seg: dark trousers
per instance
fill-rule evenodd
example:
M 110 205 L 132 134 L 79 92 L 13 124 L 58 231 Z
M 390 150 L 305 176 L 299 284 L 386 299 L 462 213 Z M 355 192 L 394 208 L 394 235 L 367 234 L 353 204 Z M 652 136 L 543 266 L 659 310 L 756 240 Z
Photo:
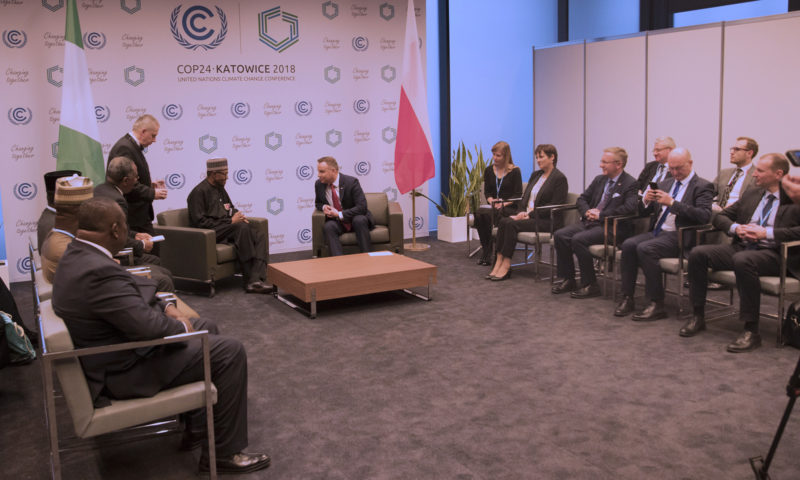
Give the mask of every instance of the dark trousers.
M 483 250 L 483 256 L 486 257 L 493 253 L 493 246 L 492 231 L 493 223 L 496 227 L 502 218 L 506 218 L 517 213 L 517 204 L 503 207 L 502 209 L 497 209 L 489 207 L 482 207 L 477 210 L 474 215 L 474 226 L 478 232 L 479 237 Z
M 336 219 L 326 218 L 323 228 L 324 236 L 329 247 L 331 256 L 338 256 L 343 254 L 342 245 L 339 236 L 346 232 L 344 226 L 340 220 Z M 371 244 L 369 222 L 368 217 L 364 215 L 356 215 L 352 220 L 352 232 L 355 233 L 358 246 L 362 253 L 370 252 L 372 247 Z
M 161 262 L 159 257 L 151 254 L 144 253 L 140 256 L 135 258 L 133 263 L 137 266 L 146 266 L 150 268 L 151 274 L 151 279 L 157 283 L 157 290 L 160 292 L 173 292 L 175 291 L 173 279 L 169 270 L 161 266 Z
M 741 243 L 735 242 L 730 245 L 702 245 L 694 248 L 689 257 L 688 273 L 690 284 L 690 300 L 695 308 L 702 308 L 706 301 L 708 278 L 708 269 L 717 270 L 731 270 L 735 271 L 737 289 L 740 300 L 740 317 L 745 323 L 745 329 L 750 331 L 757 332 L 758 328 L 761 294 L 759 276 L 775 276 L 780 275 L 780 256 L 776 250 L 759 248 L 751 250 L 747 249 Z
M 235 339 L 219 335 L 215 323 L 195 318 L 192 322 L 197 330 L 209 330 L 211 373 L 211 379 L 217 389 L 217 402 L 213 408 L 216 451 L 218 456 L 228 456 L 242 451 L 248 445 L 247 418 L 247 360 L 245 350 L 241 342 Z M 182 371 L 165 389 L 204 380 L 202 354 L 202 349 L 198 349 Z M 191 424 L 205 431 L 205 418 L 199 411 L 191 416 Z M 205 444 L 202 449 L 208 449 Z
M 620 266 L 622 282 L 621 288 L 623 295 L 634 296 L 635 285 L 639 266 L 642 270 L 645 278 L 645 290 L 647 298 L 653 301 L 662 302 L 665 296 L 662 273 L 659 263 L 660 258 L 672 258 L 678 256 L 678 244 L 677 231 L 662 231 L 657 237 L 651 232 L 643 233 L 629 238 L 623 242 L 621 247 L 622 253 Z
M 243 222 L 238 222 L 215 227 L 216 235 L 216 240 L 219 244 L 224 242 L 233 244 L 236 248 L 236 252 L 246 284 L 266 280 L 266 238 L 262 231 L 254 224 Z
M 532 218 L 519 220 L 514 220 L 508 217 L 500 219 L 498 226 L 497 237 L 496 237 L 498 253 L 508 258 L 512 258 L 517 242 L 517 234 L 520 232 L 526 232 L 545 231 L 549 230 L 549 219 L 540 219 L 537 225 L 537 220 Z
M 604 234 L 602 226 L 599 222 L 588 222 L 582 221 L 557 230 L 554 235 L 554 242 L 557 258 L 557 275 L 563 279 L 575 279 L 575 266 L 573 258 L 573 254 L 577 257 L 583 286 L 589 285 L 596 282 L 593 259 L 589 251 L 589 245 L 602 244 L 604 240 Z

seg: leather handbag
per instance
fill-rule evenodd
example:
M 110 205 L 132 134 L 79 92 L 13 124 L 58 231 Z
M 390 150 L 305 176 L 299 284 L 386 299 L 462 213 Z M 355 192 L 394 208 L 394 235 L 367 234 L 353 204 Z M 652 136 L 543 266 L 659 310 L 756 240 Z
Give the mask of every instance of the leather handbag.
M 800 302 L 796 302 L 791 304 L 787 311 L 786 315 L 782 322 L 782 338 L 785 345 L 789 345 L 794 347 L 800 349 Z
M 36 354 L 32 344 L 25 334 L 23 327 L 13 321 L 10 315 L 0 310 L 0 318 L 2 318 L 4 325 L 5 340 L 7 343 L 10 355 L 10 363 L 18 365 L 29 363 L 35 359 Z

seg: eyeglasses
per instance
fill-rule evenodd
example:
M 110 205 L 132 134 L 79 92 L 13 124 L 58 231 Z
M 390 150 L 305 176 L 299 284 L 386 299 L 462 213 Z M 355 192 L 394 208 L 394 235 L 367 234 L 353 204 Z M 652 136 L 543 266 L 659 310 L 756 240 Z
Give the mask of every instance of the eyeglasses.
M 749 150 L 748 148 L 734 147 L 730 147 L 730 151 L 733 152 L 743 151 L 747 151 Z
M 657 147 L 652 150 L 652 153 L 656 153 L 662 150 L 668 149 L 671 147 Z

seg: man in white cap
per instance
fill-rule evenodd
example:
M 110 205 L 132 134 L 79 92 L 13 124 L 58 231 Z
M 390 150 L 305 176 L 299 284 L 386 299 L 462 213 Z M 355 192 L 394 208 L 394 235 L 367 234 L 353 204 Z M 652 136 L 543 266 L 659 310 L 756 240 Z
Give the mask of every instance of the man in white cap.
M 231 243 L 235 245 L 237 257 L 241 267 L 247 293 L 270 293 L 271 289 L 266 283 L 267 241 L 263 233 L 248 221 L 245 215 L 235 207 L 224 187 L 228 176 L 228 163 L 226 158 L 216 158 L 207 160 L 207 177 L 192 190 L 187 199 L 189 219 L 192 227 L 211 229 L 215 230 L 217 243 Z

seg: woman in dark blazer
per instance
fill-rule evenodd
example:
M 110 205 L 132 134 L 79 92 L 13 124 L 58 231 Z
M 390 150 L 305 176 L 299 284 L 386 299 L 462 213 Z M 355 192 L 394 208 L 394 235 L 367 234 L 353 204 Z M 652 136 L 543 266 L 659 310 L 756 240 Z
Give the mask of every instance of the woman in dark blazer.
M 481 208 L 475 213 L 475 228 L 477 229 L 482 247 L 482 256 L 477 264 L 490 266 L 493 247 L 492 242 L 492 223 L 497 224 L 500 219 L 516 214 L 518 210 L 518 205 L 517 201 L 507 202 L 500 202 L 493 205 L 492 202 L 499 199 L 505 199 L 520 198 L 522 194 L 522 182 L 520 169 L 513 164 L 510 148 L 507 142 L 501 141 L 492 146 L 493 162 L 486 169 L 484 173 L 484 194 L 491 209 Z
M 560 228 L 561 218 L 551 218 L 549 210 L 544 210 L 536 219 L 534 212 L 535 208 L 551 205 L 565 204 L 567 200 L 568 183 L 564 174 L 556 168 L 557 160 L 557 151 L 553 145 L 541 144 L 535 148 L 535 156 L 540 170 L 534 171 L 529 180 L 521 203 L 522 211 L 512 216 L 500 220 L 497 235 L 497 258 L 491 273 L 485 278 L 494 281 L 504 280 L 510 277 L 511 258 L 517 243 L 517 236 L 518 232 L 549 231 L 551 227 L 551 222 L 555 222 L 554 229 Z

